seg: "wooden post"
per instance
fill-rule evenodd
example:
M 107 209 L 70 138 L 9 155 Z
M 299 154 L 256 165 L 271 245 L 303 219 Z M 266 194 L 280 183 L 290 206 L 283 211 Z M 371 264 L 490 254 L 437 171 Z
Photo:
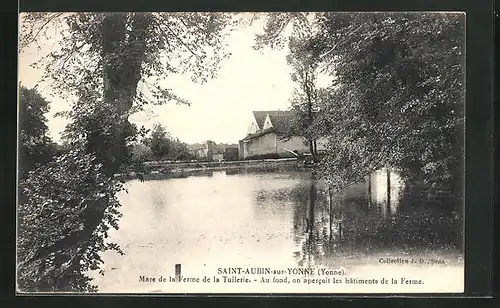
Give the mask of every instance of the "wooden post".
M 333 220 L 332 205 L 333 202 L 332 197 L 331 188 L 329 185 L 328 189 L 328 193 L 329 209 L 329 224 L 330 240 L 332 237 L 332 218 Z
M 176 264 L 175 267 L 175 279 L 178 281 L 180 279 L 181 273 L 181 264 Z
M 386 168 L 387 176 L 387 213 L 388 217 L 391 213 L 390 214 L 391 208 L 390 209 L 391 204 L 391 185 L 390 174 L 391 176 L 390 168 L 388 167 Z

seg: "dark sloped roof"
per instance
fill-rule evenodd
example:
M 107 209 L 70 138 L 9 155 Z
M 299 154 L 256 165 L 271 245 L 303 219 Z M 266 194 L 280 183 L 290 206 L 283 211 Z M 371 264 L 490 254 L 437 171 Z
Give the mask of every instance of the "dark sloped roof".
M 268 111 L 253 111 L 253 114 L 258 126 L 259 131 L 261 129 L 262 129 L 267 115 Z
M 291 119 L 292 113 L 294 111 L 286 110 L 287 111 L 279 110 L 271 110 L 269 111 L 253 111 L 254 116 L 257 122 L 258 126 L 259 129 L 263 129 L 264 123 L 267 115 L 269 115 L 271 119 L 273 126 L 275 126 L 276 128 L 275 121 L 279 127 L 283 121 L 286 121 Z
M 243 141 L 248 140 L 262 136 L 268 133 L 273 132 L 275 131 L 274 127 L 272 127 L 264 130 L 260 130 L 255 133 L 247 135 L 243 140 Z
M 289 126 L 292 120 L 294 111 L 284 111 L 279 110 L 275 111 L 252 111 L 259 127 L 259 130 L 255 133 L 247 135 L 243 140 L 249 140 L 266 134 L 271 132 L 275 132 L 277 134 L 284 134 L 288 132 Z M 267 115 L 269 115 L 273 127 L 266 129 L 262 129 Z
M 275 129 L 275 132 L 279 134 L 284 134 L 288 132 L 289 127 L 290 123 L 292 120 L 292 114 L 293 113 L 289 112 L 286 114 L 269 114 L 270 119 L 272 124 Z

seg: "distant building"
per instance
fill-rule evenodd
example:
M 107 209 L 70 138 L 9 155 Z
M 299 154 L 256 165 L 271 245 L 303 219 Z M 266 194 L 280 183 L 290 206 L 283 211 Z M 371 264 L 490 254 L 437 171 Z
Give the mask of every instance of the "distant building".
M 198 160 L 208 161 L 212 161 L 213 160 L 214 148 L 215 143 L 213 141 L 207 140 L 200 146 L 195 149 L 194 152 L 195 155 Z
M 224 155 L 224 159 L 228 161 L 238 160 L 239 156 L 239 151 L 238 146 L 226 146 L 225 148 Z
M 214 162 L 215 161 L 216 162 L 224 160 L 224 155 L 222 154 L 213 154 L 212 158 Z
M 239 141 L 239 155 L 240 159 L 244 159 L 252 157 L 266 156 L 288 157 L 295 156 L 290 152 L 301 153 L 309 153 L 309 147 L 305 139 L 299 136 L 286 136 L 288 132 L 289 126 L 293 119 L 293 115 L 292 111 L 253 111 L 253 116 L 246 137 Z M 316 149 L 321 150 L 325 148 L 325 141 L 318 140 Z
M 237 144 L 228 144 L 222 143 L 218 144 L 209 140 L 202 143 L 190 145 L 190 152 L 197 160 L 204 161 L 238 160 L 239 149 Z

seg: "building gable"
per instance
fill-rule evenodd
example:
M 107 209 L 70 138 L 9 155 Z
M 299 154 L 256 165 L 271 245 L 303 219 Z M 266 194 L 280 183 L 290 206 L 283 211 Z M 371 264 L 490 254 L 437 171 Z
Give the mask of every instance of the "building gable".
M 247 140 L 251 138 L 263 135 L 272 131 L 279 135 L 285 135 L 289 133 L 289 126 L 291 121 L 293 117 L 293 111 L 273 110 L 275 111 L 253 111 L 252 114 L 253 115 L 247 134 L 245 138 Z
M 253 115 L 255 123 L 257 124 L 258 130 L 262 130 L 264 125 L 264 123 L 268 113 L 268 111 L 253 111 Z
M 253 134 L 260 130 L 260 128 L 258 126 L 257 122 L 253 119 L 250 124 L 248 129 L 247 134 Z
M 267 115 L 263 125 L 263 130 L 270 128 L 274 127 L 273 126 L 273 124 L 269 115 Z

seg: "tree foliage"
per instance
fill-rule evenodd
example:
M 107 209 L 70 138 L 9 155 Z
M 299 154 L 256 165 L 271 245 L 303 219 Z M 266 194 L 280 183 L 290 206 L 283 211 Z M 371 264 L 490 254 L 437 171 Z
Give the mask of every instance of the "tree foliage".
M 80 114 L 88 118 L 89 110 L 80 110 L 89 107 L 79 105 L 93 104 L 97 108 L 95 112 L 106 112 L 109 107 L 116 113 L 115 122 L 108 127 L 107 137 L 88 135 L 90 144 L 108 144 L 118 140 L 104 153 L 98 148 L 91 149 L 102 158 L 104 166 L 110 166 L 108 174 L 116 171 L 125 158 L 126 151 L 123 141 L 131 130 L 128 115 L 141 109 L 148 104 L 161 104 L 167 101 L 188 102 L 178 96 L 170 89 L 161 86 L 161 77 L 174 73 L 189 74 L 194 81 L 203 82 L 215 76 L 221 61 L 229 55 L 225 50 L 223 40 L 228 32 L 224 28 L 233 21 L 231 15 L 219 13 L 208 14 L 204 13 L 84 13 L 64 14 L 54 13 L 50 16 L 26 15 L 25 20 L 38 22 L 22 22 L 21 42 L 29 42 L 32 36 L 38 34 L 32 27 L 39 27 L 41 22 L 59 24 L 65 29 L 61 31 L 60 46 L 37 64 L 45 67 L 45 78 L 49 79 L 62 97 L 74 95 L 81 102 L 73 106 L 73 110 L 65 115 L 73 118 Z
M 317 53 L 328 53 L 322 59 L 335 68 L 335 91 L 343 102 L 342 107 L 348 106 L 342 125 L 344 129 L 340 134 L 338 125 L 332 132 L 334 142 L 349 135 L 347 142 L 338 144 L 363 159 L 358 165 L 369 171 L 381 166 L 393 166 L 409 180 L 422 181 L 429 187 L 429 194 L 435 196 L 441 193 L 458 193 L 460 187 L 455 187 L 462 177 L 461 161 L 463 157 L 464 53 L 464 21 L 462 14 L 376 14 L 371 16 L 361 15 L 345 20 L 325 17 L 319 21 L 322 31 L 336 34 L 323 41 L 323 48 L 318 48 Z
M 170 151 L 170 137 L 167 133 L 165 129 L 161 124 L 157 123 L 154 126 L 148 139 L 146 139 L 146 143 L 150 148 L 153 155 L 157 160 L 161 160 L 161 158 L 166 156 Z
M 229 14 L 194 13 L 26 13 L 21 16 L 20 44 L 25 48 L 56 27 L 60 29 L 57 39 L 58 46 L 34 66 L 44 69 L 44 78 L 59 97 L 70 100 L 76 98 L 69 111 L 62 114 L 72 121 L 66 128 L 63 138 L 74 151 L 64 153 L 46 167 L 36 169 L 20 184 L 25 195 L 20 206 L 20 229 L 27 231 L 19 235 L 18 251 L 23 264 L 19 266 L 20 288 L 24 291 L 44 290 L 52 286 L 60 290 L 73 291 L 95 291 L 85 271 L 99 268 L 98 251 L 118 247 L 113 244 L 103 244 L 108 226 L 117 227 L 116 220 L 119 216 L 116 194 L 122 186 L 113 176 L 129 159 L 129 145 L 140 131 L 128 121 L 129 116 L 147 104 L 159 104 L 169 101 L 186 102 L 171 90 L 160 85 L 161 77 L 174 73 L 189 74 L 195 81 L 204 82 L 215 75 L 222 60 L 229 55 L 224 49 L 225 27 L 232 22 Z M 52 226 L 45 232 L 45 226 Z
M 21 195 L 18 216 L 19 221 L 17 253 L 18 259 L 18 288 L 23 291 L 96 291 L 84 273 L 89 270 L 96 270 L 102 262 L 98 252 L 108 249 L 114 249 L 121 253 L 120 247 L 105 241 L 110 227 L 118 229 L 117 221 L 120 216 L 118 209 L 119 204 L 115 193 L 122 189 L 121 184 L 105 176 L 101 165 L 96 162 L 96 157 L 77 149 L 61 155 L 42 167 L 30 171 L 27 177 L 20 182 Z M 97 207 L 103 208 L 104 213 L 102 221 L 95 221 L 88 209 Z
M 56 152 L 57 149 L 55 144 L 48 135 L 47 120 L 45 114 L 50 110 L 50 103 L 42 97 L 36 89 L 28 89 L 20 84 L 19 93 L 19 177 L 24 178 L 26 172 L 36 167 L 49 161 Z
M 314 13 L 310 18 L 316 34 L 304 42 L 322 70 L 332 76 L 333 80 L 328 93 L 328 103 L 323 104 L 315 125 L 329 140 L 329 152 L 321 164 L 326 180 L 340 188 L 360 180 L 365 175 L 380 167 L 387 166 L 397 169 L 409 183 L 424 183 L 430 198 L 437 199 L 455 200 L 460 197 L 462 173 L 464 118 L 464 15 L 455 13 Z M 293 20 L 278 17 L 269 19 L 265 35 L 257 38 L 257 42 L 268 42 L 281 32 L 281 26 L 275 26 L 277 20 L 281 20 L 281 24 L 302 24 L 300 19 Z
M 230 55 L 224 48 L 224 39 L 229 32 L 224 28 L 233 21 L 230 14 L 216 13 L 191 13 L 30 13 L 21 15 L 21 46 L 25 47 L 44 32 L 39 30 L 43 26 L 57 26 L 61 28 L 58 39 L 60 46 L 34 65 L 45 69 L 46 73 L 44 77 L 51 81 L 60 95 L 78 94 L 83 84 L 98 88 L 102 94 L 106 83 L 122 86 L 126 96 L 139 106 L 143 104 L 156 104 L 172 100 L 185 101 L 176 96 L 171 89 L 161 87 L 155 82 L 160 81 L 162 77 L 172 73 L 189 74 L 196 82 L 204 82 L 215 76 L 222 60 Z M 141 83 L 136 96 L 134 86 L 145 76 L 149 77 Z M 125 92 L 127 84 L 131 92 Z
M 318 67 L 319 61 L 311 51 L 310 40 L 313 34 L 311 29 L 308 31 L 302 31 L 295 35 L 289 38 L 289 53 L 287 57 L 287 62 L 292 68 L 291 79 L 298 85 L 295 87 L 291 101 L 292 107 L 295 116 L 292 119 L 289 131 L 289 135 L 301 136 L 305 138 L 309 146 L 310 153 L 312 154 L 313 160 L 317 160 L 317 155 L 316 142 L 320 135 L 314 124 L 318 112 L 326 93 L 317 84 L 318 76 L 319 72 Z
M 153 159 L 158 161 L 163 160 L 188 160 L 193 158 L 191 154 L 187 145 L 178 139 L 173 138 L 161 124 L 156 123 L 150 133 L 149 137 L 145 138 L 143 143 L 150 149 L 151 155 L 149 158 L 149 161 Z

